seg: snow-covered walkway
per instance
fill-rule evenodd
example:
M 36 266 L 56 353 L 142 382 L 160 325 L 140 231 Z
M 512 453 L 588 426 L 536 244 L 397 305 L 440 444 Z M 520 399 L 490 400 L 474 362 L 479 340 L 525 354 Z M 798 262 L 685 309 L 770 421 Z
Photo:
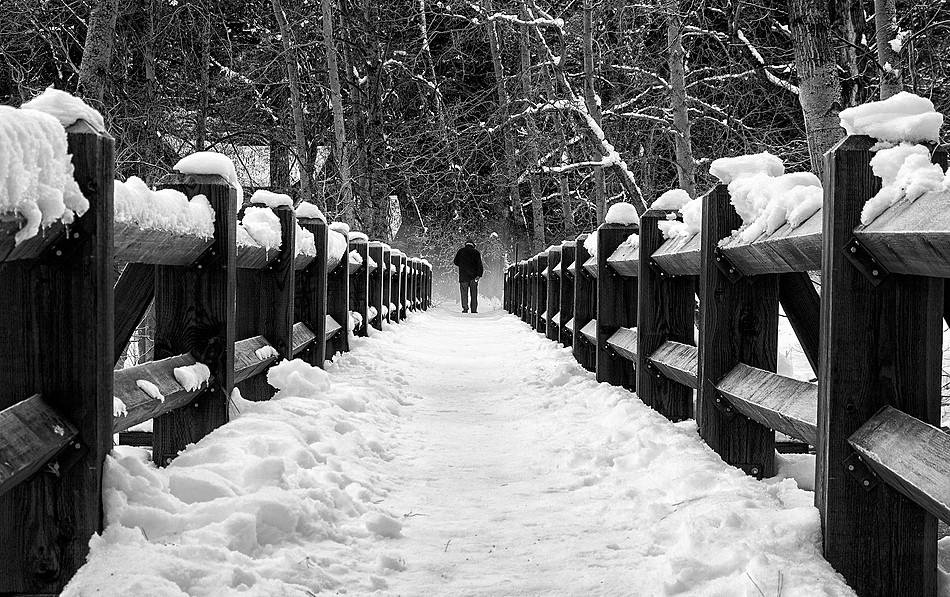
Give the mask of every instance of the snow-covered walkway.
M 110 463 L 107 481 L 109 527 L 102 538 L 94 538 L 91 558 L 66 595 L 303 595 L 325 593 L 404 595 L 593 595 L 800 596 L 853 594 L 819 554 L 819 521 L 811 493 L 801 490 L 793 479 L 756 481 L 723 464 L 698 438 L 693 422 L 671 424 L 623 390 L 600 384 L 576 365 L 568 351 L 542 338 L 514 317 L 497 311 L 468 316 L 437 308 L 373 338 L 356 342 L 354 350 L 328 367 L 329 379 L 319 370 L 283 368 L 272 376 L 282 392 L 270 403 L 235 402 L 243 414 L 180 456 L 172 466 L 159 471 L 126 448 Z

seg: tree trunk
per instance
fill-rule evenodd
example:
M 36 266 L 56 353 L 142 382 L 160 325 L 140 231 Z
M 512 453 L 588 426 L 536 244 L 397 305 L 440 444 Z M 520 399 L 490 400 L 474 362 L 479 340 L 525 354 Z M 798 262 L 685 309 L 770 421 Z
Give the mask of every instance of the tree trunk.
M 695 164 L 692 152 L 690 126 L 687 107 L 687 100 L 685 80 L 684 51 L 682 43 L 682 20 L 679 10 L 679 0 L 671 0 L 668 4 L 667 25 L 668 59 L 670 74 L 670 97 L 675 135 L 674 140 L 679 186 L 692 197 L 696 197 Z
M 844 73 L 842 81 L 842 109 L 863 103 L 864 95 L 862 81 L 858 67 L 856 48 L 861 41 L 859 31 L 863 31 L 863 18 L 855 19 L 854 10 L 861 10 L 859 1 L 856 7 L 851 0 L 835 0 L 828 6 L 832 11 L 829 16 L 835 38 L 841 40 L 837 45 L 837 60 L 839 72 Z
M 196 126 L 196 151 L 204 151 L 207 143 L 207 125 L 210 91 L 210 75 L 209 71 L 210 61 L 210 48 L 211 22 L 204 6 L 201 13 L 201 45 L 200 68 L 199 108 Z
M 311 202 L 313 198 L 311 181 L 312 171 L 312 161 L 309 156 L 309 148 L 306 137 L 303 103 L 298 74 L 298 58 L 296 49 L 292 42 L 290 29 L 284 12 L 279 0 L 272 0 L 272 6 L 281 35 L 286 73 L 290 95 L 290 104 L 293 117 L 295 141 L 300 181 L 301 196 L 297 198 L 296 204 L 303 202 Z
M 535 250 L 540 251 L 545 248 L 545 223 L 543 209 L 543 199 L 539 186 L 538 177 L 539 161 L 538 138 L 538 131 L 535 119 L 531 113 L 526 116 L 527 135 L 526 152 L 526 170 L 530 185 L 533 224 L 533 237 Z M 521 26 L 521 73 L 522 91 L 526 102 L 530 104 L 534 101 L 531 67 L 531 30 L 526 26 Z M 522 1 L 522 16 L 525 20 L 529 19 L 526 8 Z
M 80 67 L 80 93 L 97 108 L 101 108 L 109 77 L 109 72 L 117 17 L 119 10 L 119 0 L 101 0 L 93 7 L 87 23 L 87 32 Z
M 895 0 L 875 0 L 875 34 L 878 62 L 881 69 L 880 84 L 880 100 L 885 99 L 901 91 L 903 86 L 900 56 L 891 47 L 889 42 L 897 36 L 896 9 Z
M 822 0 L 789 0 L 790 21 L 794 45 L 796 68 L 800 82 L 800 101 L 804 113 L 810 158 L 813 172 L 821 178 L 823 171 L 823 155 L 844 135 L 839 124 L 838 113 L 841 100 L 841 89 L 834 52 L 832 47 L 830 21 L 827 2 Z
M 584 67 L 585 99 L 589 113 L 599 127 L 602 122 L 601 111 L 594 84 L 593 28 L 593 8 L 591 0 L 584 0 L 583 13 L 583 53 Z M 604 171 L 603 167 L 594 167 L 594 197 L 596 212 L 596 224 L 604 223 L 606 208 L 606 192 Z M 593 143 L 591 160 L 597 162 L 604 158 L 599 144 Z
M 344 119 L 341 89 L 335 44 L 333 36 L 333 15 L 331 0 L 321 0 L 323 24 L 323 31 L 328 73 L 329 77 L 331 102 L 334 126 L 334 154 L 341 180 L 341 195 L 338 210 L 342 221 L 350 222 L 354 220 L 355 211 L 347 147 L 346 129 Z
M 436 124 L 440 138 L 448 145 L 447 124 L 442 96 L 440 91 L 430 46 L 426 9 L 426 0 L 417 0 L 417 6 L 419 13 L 419 26 L 421 42 L 421 49 L 428 76 L 432 85 L 432 107 L 436 120 Z

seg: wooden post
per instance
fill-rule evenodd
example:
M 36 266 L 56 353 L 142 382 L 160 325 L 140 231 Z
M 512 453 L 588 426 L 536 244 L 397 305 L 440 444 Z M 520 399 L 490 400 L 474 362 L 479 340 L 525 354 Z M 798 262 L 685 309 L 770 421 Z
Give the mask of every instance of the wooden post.
M 536 297 L 537 293 L 537 276 L 538 272 L 537 265 L 536 255 L 528 260 L 526 283 L 527 282 L 525 317 L 525 321 L 533 330 L 535 327 L 535 307 L 537 303 Z
M 728 263 L 717 260 L 716 250 L 719 240 L 728 236 L 741 225 L 741 220 L 732 205 L 726 187 L 720 184 L 708 195 L 703 212 L 700 293 L 700 344 L 699 349 L 697 419 L 700 436 L 727 462 L 756 477 L 771 477 L 774 473 L 774 431 L 736 412 L 717 392 L 715 385 L 740 362 L 775 373 L 777 357 L 778 297 L 778 275 L 749 276 L 731 280 Z
M 534 306 L 536 315 L 534 319 L 534 329 L 539 333 L 546 334 L 546 322 L 545 313 L 547 306 L 547 280 L 543 274 L 544 270 L 548 268 L 548 253 L 544 252 L 537 256 L 537 265 L 536 288 Z
M 370 277 L 368 264 L 369 250 L 369 243 L 361 239 L 354 239 L 349 242 L 349 249 L 358 253 L 363 261 L 362 265 L 350 276 L 350 309 L 360 314 L 363 322 L 359 329 L 354 330 L 354 335 L 362 337 L 369 336 L 370 323 L 369 318 L 369 299 Z
M 294 309 L 296 321 L 303 322 L 316 335 L 316 340 L 300 353 L 298 357 L 310 364 L 321 368 L 325 367 L 326 353 L 327 277 L 327 223 L 317 219 L 298 219 L 299 224 L 314 235 L 317 256 L 306 268 L 295 273 L 295 288 Z
M 606 261 L 620 245 L 632 234 L 638 232 L 637 225 L 628 225 L 605 223 L 598 228 L 597 243 L 597 257 L 598 277 L 596 281 L 597 289 L 597 322 L 596 377 L 597 381 L 622 386 L 634 392 L 636 385 L 636 371 L 633 363 L 619 355 L 607 344 L 607 340 L 622 327 L 635 328 L 637 324 L 637 278 L 620 276 Z
M 591 274 L 584 269 L 583 264 L 591 258 L 584 244 L 589 234 L 580 234 L 575 243 L 575 255 L 574 308 L 573 353 L 576 360 L 588 371 L 596 371 L 596 346 L 581 334 L 581 329 L 596 317 L 597 299 L 597 290 L 596 281 Z
M 574 288 L 575 284 L 574 275 L 569 271 L 569 267 L 575 262 L 576 248 L 576 241 L 564 241 L 561 246 L 561 255 L 560 266 L 561 274 L 560 295 L 559 299 L 560 303 L 560 325 L 558 331 L 558 338 L 565 347 L 571 347 L 573 343 L 573 334 L 567 326 L 569 322 L 574 316 Z
M 549 275 L 547 281 L 547 302 L 546 306 L 547 316 L 545 323 L 545 334 L 548 339 L 556 342 L 559 338 L 560 326 L 554 322 L 554 316 L 559 314 L 560 310 L 560 300 L 561 274 L 560 270 L 561 252 L 561 248 L 559 245 L 550 248 L 548 252 L 548 263 Z
M 425 297 L 425 309 L 428 310 L 428 308 L 432 306 L 432 292 L 433 270 L 431 264 L 426 264 L 426 274 Z
M 332 271 L 328 272 L 327 283 L 327 312 L 342 328 L 331 338 L 326 341 L 326 359 L 331 359 L 337 354 L 349 351 L 349 290 L 349 255 L 348 246 L 339 263 Z
M 377 315 L 367 324 L 378 330 L 382 330 L 383 313 L 382 309 L 384 296 L 384 279 L 386 271 L 383 256 L 383 247 L 380 242 L 374 241 L 369 243 L 368 248 L 368 255 L 377 265 L 376 270 L 369 274 L 368 298 L 370 307 L 376 310 Z
M 901 597 L 936 595 L 936 518 L 884 483 L 865 487 L 863 472 L 847 441 L 850 435 L 886 404 L 932 425 L 939 426 L 942 339 L 943 279 L 891 274 L 875 285 L 848 260 L 844 247 L 852 239 L 863 205 L 881 186 L 869 167 L 873 138 L 848 136 L 826 155 L 822 276 L 816 504 L 822 516 L 825 557 L 860 596 L 883 595 Z
M 399 301 L 401 281 L 399 273 L 400 267 L 400 254 L 398 250 L 392 250 L 391 254 L 390 263 L 391 270 L 390 271 L 390 288 L 391 292 L 390 297 L 390 323 L 400 323 L 401 319 L 399 315 Z
M 236 338 L 243 339 L 261 335 L 277 350 L 280 359 L 293 359 L 293 326 L 295 322 L 294 298 L 295 292 L 294 262 L 296 253 L 296 222 L 294 210 L 286 205 L 271 209 L 279 217 L 281 229 L 281 246 L 273 260 L 263 269 L 237 268 L 236 309 Z M 269 400 L 275 390 L 267 383 L 266 375 L 255 375 L 237 385 L 243 398 L 253 401 Z
M 399 317 L 401 321 L 407 319 L 408 313 L 408 299 L 409 291 L 408 286 L 409 282 L 408 271 L 408 256 L 404 253 L 400 253 L 400 259 L 398 269 L 399 272 L 400 288 L 398 307 Z
M 409 288 L 410 288 L 408 303 L 409 301 L 409 309 L 414 312 L 418 309 L 418 295 L 419 283 L 418 276 L 419 272 L 418 267 L 418 259 L 414 257 L 409 259 L 407 265 L 409 269 L 408 273 L 410 280 Z
M 693 418 L 693 392 L 691 388 L 671 380 L 659 372 L 649 361 L 649 357 L 666 341 L 674 341 L 694 346 L 695 290 L 695 278 L 691 276 L 671 277 L 652 265 L 652 255 L 665 241 L 658 227 L 659 221 L 666 221 L 669 214 L 676 214 L 676 210 L 649 210 L 641 216 L 639 263 L 637 370 L 637 394 L 643 402 L 674 422 Z
M 523 262 L 516 263 L 516 274 L 514 304 L 514 314 L 518 317 L 523 319 L 523 314 L 524 292 L 523 288 L 525 272 L 525 267 Z
M 197 175 L 172 173 L 159 181 L 159 187 L 179 190 L 190 198 L 200 194 L 206 196 L 215 213 L 214 242 L 202 258 L 191 266 L 157 266 L 156 271 L 155 315 L 155 359 L 159 360 L 190 352 L 195 359 L 210 368 L 214 383 L 189 406 L 154 418 L 153 427 L 153 461 L 161 466 L 168 463 L 187 445 L 198 441 L 228 420 L 228 403 L 234 384 L 234 345 L 236 338 L 236 190 L 219 175 Z
M 51 240 L 39 257 L 0 263 L 0 369 L 0 411 L 39 393 L 44 401 L 76 427 L 79 436 L 58 459 L 58 474 L 41 472 L 0 497 L 0 594 L 58 594 L 85 560 L 91 535 L 102 530 L 101 484 L 103 460 L 112 448 L 112 412 L 114 351 L 113 308 L 113 208 L 114 139 L 80 121 L 67 129 L 68 150 L 72 158 L 75 179 L 90 204 L 89 210 L 66 229 L 58 224 L 43 232 Z

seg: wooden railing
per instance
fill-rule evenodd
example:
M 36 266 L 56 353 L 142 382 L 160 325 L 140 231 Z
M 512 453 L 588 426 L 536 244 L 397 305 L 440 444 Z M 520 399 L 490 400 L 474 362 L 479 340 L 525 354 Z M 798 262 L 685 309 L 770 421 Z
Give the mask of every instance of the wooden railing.
M 942 322 L 949 312 L 943 291 L 950 275 L 950 222 L 947 192 L 898 203 L 866 227 L 858 224 L 863 204 L 881 187 L 869 166 L 872 138 L 848 137 L 827 155 L 824 208 L 798 228 L 785 227 L 744 244 L 728 237 L 741 223 L 722 185 L 704 199 L 702 233 L 664 241 L 657 224 L 678 213 L 648 209 L 637 226 L 604 225 L 599 228 L 596 261 L 584 250 L 584 235 L 508 268 L 506 275 L 505 308 L 536 329 L 572 348 L 579 363 L 596 373 L 597 380 L 634 389 L 642 401 L 673 421 L 695 417 L 701 437 L 727 462 L 758 478 L 774 476 L 776 431 L 811 446 L 817 454 L 815 503 L 821 513 L 824 555 L 861 596 L 933 596 L 937 594 L 937 519 L 950 524 L 950 436 L 940 429 Z M 784 310 L 818 379 L 816 384 L 776 375 L 779 307 Z M 623 239 L 639 231 L 639 251 L 617 250 Z M 821 270 L 821 296 L 806 272 Z
M 215 213 L 213 239 L 166 233 L 113 222 L 114 139 L 80 121 L 67 130 L 76 179 L 92 208 L 68 227 L 56 223 L 38 236 L 16 245 L 12 236 L 23 225 L 20 217 L 0 217 L 0 387 L 0 594 L 58 594 L 85 559 L 90 537 L 103 529 L 102 466 L 113 445 L 113 435 L 153 418 L 153 461 L 163 464 L 228 420 L 228 401 L 235 387 L 249 400 L 266 400 L 273 394 L 262 374 L 279 359 L 300 358 L 320 368 L 332 356 L 349 348 L 351 310 L 363 317 L 356 334 L 404 320 L 411 311 L 427 309 L 431 302 L 431 267 L 376 242 L 354 241 L 347 247 L 363 256 L 363 264 L 351 269 L 346 255 L 337 263 L 327 263 L 327 225 L 321 220 L 298 220 L 316 238 L 317 256 L 296 255 L 294 212 L 286 206 L 273 209 L 281 222 L 282 240 L 280 251 L 236 246 L 236 190 L 217 175 L 169 174 L 158 186 L 181 190 L 188 198 L 205 194 Z M 116 371 L 112 368 L 151 303 L 155 313 L 155 361 Z M 181 374 L 200 362 L 211 371 L 208 380 L 194 384 Z M 113 285 L 115 262 L 128 263 Z M 382 309 L 392 301 L 397 309 Z

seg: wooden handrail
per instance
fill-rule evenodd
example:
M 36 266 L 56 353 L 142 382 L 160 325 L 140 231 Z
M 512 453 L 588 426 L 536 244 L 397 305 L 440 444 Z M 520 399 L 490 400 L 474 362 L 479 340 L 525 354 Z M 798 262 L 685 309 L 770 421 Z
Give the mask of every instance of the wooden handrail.
M 0 411 L 0 496 L 40 470 L 76 438 L 78 431 L 70 422 L 56 412 L 38 394 Z

